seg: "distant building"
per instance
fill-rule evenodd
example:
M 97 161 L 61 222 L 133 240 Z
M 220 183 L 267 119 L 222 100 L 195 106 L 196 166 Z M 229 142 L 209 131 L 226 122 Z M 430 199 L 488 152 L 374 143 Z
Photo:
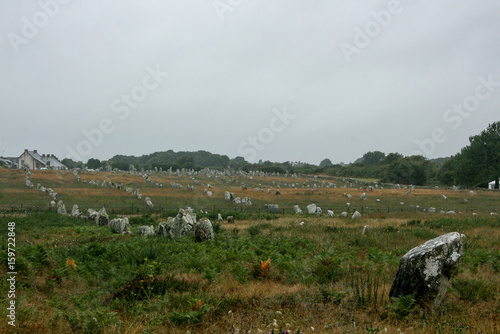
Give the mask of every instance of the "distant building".
M 19 169 L 23 168 L 26 166 L 31 169 L 44 169 L 61 170 L 65 170 L 68 168 L 60 162 L 54 155 L 47 154 L 40 155 L 37 150 L 29 151 L 25 149 L 22 155 L 18 159 L 17 165 Z
M 1 162 L 11 168 L 17 168 L 17 166 L 18 158 L 2 157 L 0 157 L 0 162 Z

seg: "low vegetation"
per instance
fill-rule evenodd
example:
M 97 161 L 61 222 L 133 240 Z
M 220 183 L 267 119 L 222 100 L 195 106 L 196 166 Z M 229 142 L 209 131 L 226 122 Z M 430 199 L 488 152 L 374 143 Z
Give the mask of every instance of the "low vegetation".
M 0 332 L 10 333 L 180 333 L 257 333 L 260 328 L 263 332 L 286 333 L 408 333 L 495 333 L 499 331 L 500 303 L 499 293 L 500 281 L 499 217 L 414 219 L 372 218 L 358 221 L 311 217 L 295 218 L 277 215 L 264 219 L 237 219 L 235 224 L 214 222 L 215 240 L 199 244 L 188 238 L 173 240 L 114 234 L 106 227 L 96 227 L 94 223 L 49 212 L 0 217 L 2 260 L 6 264 L 7 222 L 16 222 L 17 308 L 17 327 L 13 332 L 4 320 L 0 325 Z M 388 293 L 398 266 L 399 258 L 412 248 L 436 236 L 457 230 L 467 235 L 464 254 L 457 276 L 452 279 L 446 299 L 438 315 L 425 314 L 409 295 L 389 301 Z M 148 214 L 130 217 L 134 235 L 141 224 L 155 224 L 162 217 Z M 365 223 L 373 227 L 368 235 L 361 236 Z M 2 295 L 6 295 L 8 287 L 2 282 Z M 6 319 L 6 309 L 2 308 L 2 317 Z

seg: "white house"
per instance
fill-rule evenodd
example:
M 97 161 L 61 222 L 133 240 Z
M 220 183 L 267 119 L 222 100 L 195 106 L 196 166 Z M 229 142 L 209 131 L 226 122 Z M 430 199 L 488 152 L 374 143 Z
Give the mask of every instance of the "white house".
M 54 155 L 44 154 L 42 155 L 38 154 L 37 150 L 29 151 L 26 148 L 23 154 L 19 158 L 18 168 L 24 168 L 25 166 L 31 169 L 49 169 L 64 170 L 68 168 L 60 162 Z
M 490 182 L 489 181 L 488 188 L 489 189 L 495 189 L 495 180 L 494 180 Z

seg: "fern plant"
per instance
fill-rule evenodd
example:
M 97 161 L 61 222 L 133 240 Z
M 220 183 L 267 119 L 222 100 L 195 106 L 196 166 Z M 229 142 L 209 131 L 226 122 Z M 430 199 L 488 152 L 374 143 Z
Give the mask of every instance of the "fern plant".
M 388 306 L 389 312 L 391 314 L 397 318 L 400 319 L 404 318 L 411 314 L 415 308 L 416 301 L 413 294 L 409 294 L 411 295 L 406 295 L 398 297 L 392 297 L 391 302 Z

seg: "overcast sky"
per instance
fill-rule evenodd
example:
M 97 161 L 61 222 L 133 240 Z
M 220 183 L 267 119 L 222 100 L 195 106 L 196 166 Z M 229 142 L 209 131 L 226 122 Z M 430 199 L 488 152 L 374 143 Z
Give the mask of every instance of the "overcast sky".
M 242 156 L 248 160 L 303 161 L 317 164 L 326 157 L 336 163 L 353 161 L 369 151 L 399 152 L 405 155 L 420 153 L 430 158 L 453 155 L 468 143 L 468 139 L 500 118 L 500 2 L 494 0 L 472 1 L 456 0 L 438 1 L 242 0 L 161 0 L 141 1 L 119 0 L 86 1 L 70 0 L 5 0 L 0 2 L 0 106 L 1 110 L 0 155 L 19 156 L 25 148 L 85 162 L 90 158 L 108 159 L 116 154 L 139 155 L 168 150 L 181 151 L 204 150 L 233 157 Z

